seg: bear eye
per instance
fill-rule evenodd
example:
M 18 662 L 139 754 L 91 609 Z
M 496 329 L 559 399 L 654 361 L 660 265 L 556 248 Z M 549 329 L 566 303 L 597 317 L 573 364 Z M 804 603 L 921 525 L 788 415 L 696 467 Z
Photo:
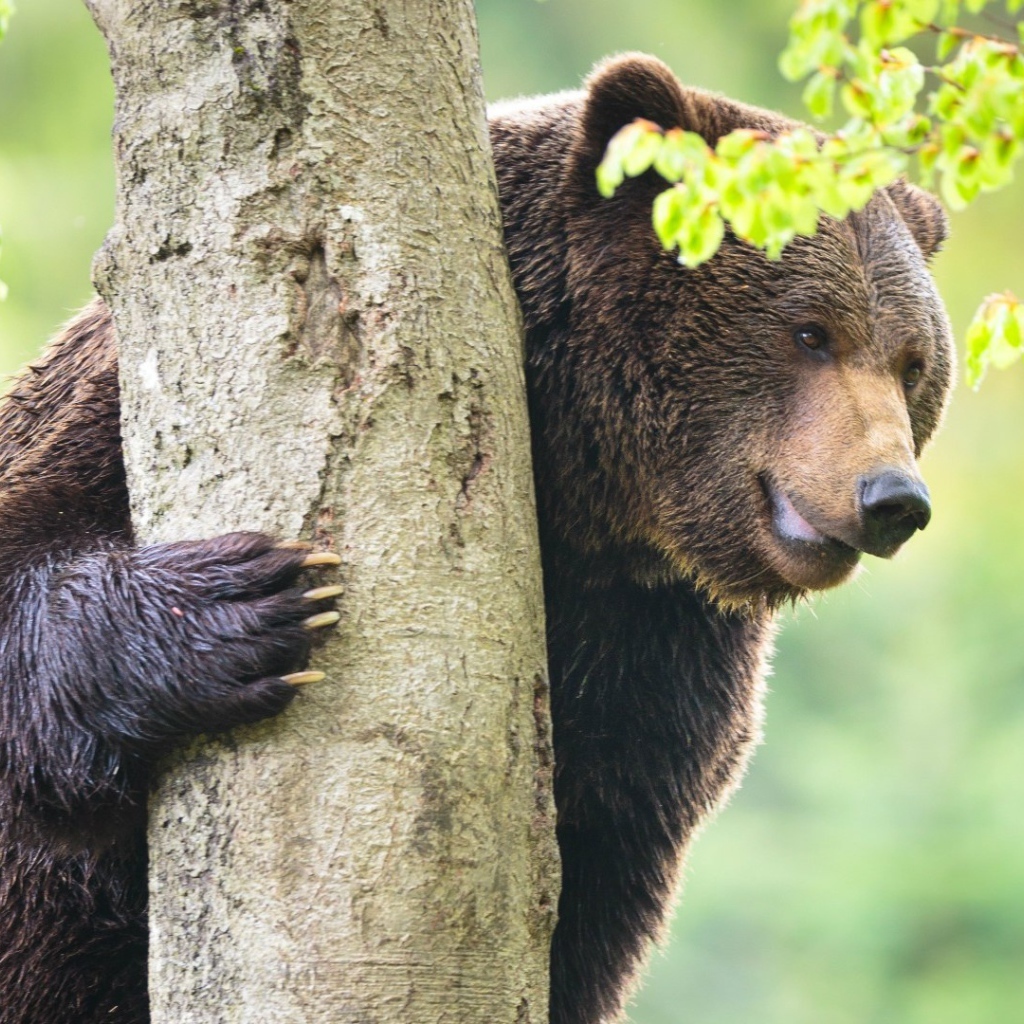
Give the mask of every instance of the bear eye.
M 793 333 L 794 339 L 799 346 L 814 352 L 818 352 L 826 347 L 828 339 L 824 329 L 816 325 L 805 325 L 795 329 Z
M 923 374 L 923 363 L 919 361 L 914 361 L 905 369 L 902 376 L 902 380 L 904 387 L 908 390 L 913 389 L 920 380 Z

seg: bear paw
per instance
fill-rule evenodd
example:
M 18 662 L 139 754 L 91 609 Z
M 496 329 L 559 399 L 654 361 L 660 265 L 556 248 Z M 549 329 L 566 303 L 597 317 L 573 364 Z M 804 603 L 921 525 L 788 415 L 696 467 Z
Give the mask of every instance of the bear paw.
M 107 663 L 120 691 L 105 709 L 117 719 L 114 730 L 130 740 L 152 741 L 198 733 L 217 732 L 278 714 L 294 697 L 298 685 L 321 681 L 324 673 L 304 670 L 315 634 L 340 620 L 332 602 L 344 591 L 341 586 L 302 584 L 305 572 L 341 564 L 338 554 L 313 550 L 306 542 L 279 542 L 259 533 L 234 533 L 207 540 L 156 545 L 111 555 L 110 574 L 105 591 L 108 630 L 89 632 L 86 646 L 97 640 L 112 645 L 106 652 L 82 652 L 90 661 Z M 75 581 L 66 577 L 61 588 L 63 601 L 75 601 Z

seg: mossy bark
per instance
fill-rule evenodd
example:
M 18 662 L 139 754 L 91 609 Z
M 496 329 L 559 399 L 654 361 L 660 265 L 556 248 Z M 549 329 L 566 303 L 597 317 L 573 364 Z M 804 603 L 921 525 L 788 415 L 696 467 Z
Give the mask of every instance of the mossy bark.
M 195 745 L 174 760 L 151 803 L 151 993 L 154 1024 L 316 1022 L 542 1022 L 547 1020 L 547 956 L 557 885 L 539 566 L 517 314 L 502 248 L 470 0 L 86 0 L 109 44 L 116 88 L 117 223 L 95 265 L 96 286 L 113 308 L 120 343 L 125 451 L 139 542 L 257 529 L 311 539 L 341 555 L 341 624 L 312 661 L 330 680 L 305 689 L 280 720 Z

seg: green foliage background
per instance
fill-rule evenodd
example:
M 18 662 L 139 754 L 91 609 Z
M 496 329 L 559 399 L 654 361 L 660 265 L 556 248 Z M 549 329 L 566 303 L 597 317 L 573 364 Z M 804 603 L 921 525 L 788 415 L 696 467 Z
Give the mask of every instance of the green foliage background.
M 990 375 L 979 394 L 960 388 L 943 434 L 924 461 L 936 508 L 932 525 L 892 564 L 869 559 L 858 581 L 801 609 L 783 627 L 768 706 L 767 737 L 742 790 L 696 843 L 672 937 L 632 1011 L 635 1024 L 1008 1024 L 1024 1020 L 1024 415 L 1024 370 Z M 0 274 L 11 294 L 0 307 L 0 371 L 11 372 L 34 354 L 56 326 L 89 297 L 89 262 L 112 218 L 111 91 L 103 46 L 78 0 L 24 0 L 0 51 L 0 223 L 5 229 Z M 477 0 L 488 96 L 492 98 L 572 87 L 599 56 L 632 47 L 657 53 L 687 81 L 800 116 L 799 86 L 783 82 L 776 70 L 792 0 L 550 0 Z M 960 339 L 980 296 L 1005 286 L 1024 293 L 1024 190 L 1013 188 L 981 199 L 953 221 L 953 236 L 935 269 Z

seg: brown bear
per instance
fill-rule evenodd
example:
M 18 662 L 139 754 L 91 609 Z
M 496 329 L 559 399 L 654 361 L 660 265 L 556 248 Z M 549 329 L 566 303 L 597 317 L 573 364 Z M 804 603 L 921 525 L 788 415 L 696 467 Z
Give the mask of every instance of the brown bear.
M 762 679 L 777 606 L 849 577 L 862 551 L 887 557 L 928 521 L 931 506 L 915 460 L 940 419 L 951 380 L 949 325 L 925 265 L 945 236 L 944 216 L 932 198 L 902 182 L 878 194 L 863 211 L 792 244 L 777 263 L 729 236 L 715 259 L 690 271 L 661 249 L 651 227 L 651 201 L 662 184 L 651 174 L 627 183 L 611 201 L 598 197 L 594 172 L 611 134 L 636 117 L 697 131 L 710 141 L 739 126 L 779 132 L 789 121 L 682 85 L 655 59 L 631 54 L 600 66 L 581 91 L 500 106 L 491 127 L 510 260 L 526 323 L 529 392 L 545 583 L 563 888 L 552 954 L 552 1022 L 592 1024 L 615 1019 L 646 951 L 663 926 L 689 836 L 737 781 L 759 729 Z M 255 534 L 144 548 L 133 545 L 119 436 L 116 346 L 107 309 L 94 302 L 16 383 L 0 413 L 0 1024 L 140 1024 L 147 1020 L 144 812 L 154 760 L 170 741 L 274 715 L 294 697 L 288 676 L 306 657 L 309 605 L 296 583 L 307 554 Z M 189 611 L 181 618 L 162 614 L 169 605 Z

